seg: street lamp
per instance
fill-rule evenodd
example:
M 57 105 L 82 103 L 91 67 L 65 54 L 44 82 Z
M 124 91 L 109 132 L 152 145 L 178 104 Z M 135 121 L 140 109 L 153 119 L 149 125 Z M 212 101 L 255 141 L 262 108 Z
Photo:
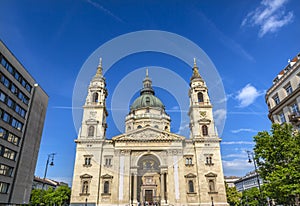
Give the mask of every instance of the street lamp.
M 256 161 L 254 157 L 254 153 L 249 151 L 247 151 L 248 157 L 248 163 L 252 163 L 252 160 L 254 165 L 257 181 L 260 195 L 259 202 L 259 204 L 262 205 L 261 202 L 263 198 L 262 197 L 262 193 L 260 185 L 259 176 L 258 174 Z
M 44 185 L 47 173 L 48 167 L 48 165 L 53 166 L 54 166 L 54 162 L 52 161 L 54 161 L 54 157 L 55 153 L 50 153 L 52 154 L 48 154 L 48 156 L 45 169 L 44 178 L 43 177 L 44 182 L 43 180 L 42 191 L 44 189 Z M 49 163 L 51 157 L 51 161 L 49 165 Z

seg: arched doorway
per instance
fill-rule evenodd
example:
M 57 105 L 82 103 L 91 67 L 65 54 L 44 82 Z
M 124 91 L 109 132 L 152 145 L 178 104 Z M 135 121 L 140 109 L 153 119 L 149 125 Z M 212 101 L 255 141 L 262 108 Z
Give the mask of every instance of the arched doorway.
M 138 166 L 137 175 L 138 175 L 137 182 L 137 198 L 139 202 L 143 204 L 147 202 L 150 205 L 159 205 L 160 203 L 161 195 L 160 197 L 161 191 L 161 176 L 160 178 L 161 173 L 160 164 L 161 166 L 159 159 L 155 156 L 151 154 L 148 154 L 141 157 L 138 162 Z

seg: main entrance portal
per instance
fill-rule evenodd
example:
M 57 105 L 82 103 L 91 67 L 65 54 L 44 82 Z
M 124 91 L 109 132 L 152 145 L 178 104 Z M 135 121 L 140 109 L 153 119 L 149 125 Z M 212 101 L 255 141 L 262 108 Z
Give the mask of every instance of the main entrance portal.
M 162 181 L 162 176 L 159 159 L 155 156 L 150 154 L 142 156 L 138 162 L 137 175 L 137 186 L 136 190 L 137 194 L 137 201 L 143 204 L 147 203 L 150 205 L 160 205 L 162 197 L 163 195 L 164 197 L 165 189 L 165 181 Z
M 145 190 L 145 201 L 150 203 L 153 202 L 153 190 Z

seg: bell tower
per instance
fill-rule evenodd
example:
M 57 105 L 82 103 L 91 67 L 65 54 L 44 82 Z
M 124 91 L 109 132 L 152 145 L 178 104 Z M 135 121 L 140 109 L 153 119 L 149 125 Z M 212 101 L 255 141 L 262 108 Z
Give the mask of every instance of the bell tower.
M 190 102 L 190 106 L 188 114 L 190 118 L 190 138 L 193 139 L 203 138 L 211 136 L 217 136 L 217 133 L 214 124 L 212 109 L 212 107 L 208 93 L 208 90 L 205 82 L 200 75 L 198 69 L 195 57 L 194 60 L 193 73 L 190 81 L 189 98 Z
M 88 92 L 85 103 L 83 107 L 83 114 L 82 125 L 81 130 L 79 135 L 79 139 L 93 138 L 94 139 L 105 139 L 106 130 L 107 126 L 106 122 L 106 118 L 108 114 L 106 107 L 106 98 L 108 94 L 106 87 L 105 78 L 103 77 L 102 60 L 101 57 L 97 69 L 97 71 L 90 84 L 88 88 Z
M 199 179 L 198 186 L 199 190 L 202 191 L 199 197 L 201 203 L 214 202 L 215 205 L 227 205 L 226 194 L 223 173 L 220 149 L 220 144 L 221 140 L 218 136 L 214 123 L 212 107 L 208 93 L 208 89 L 205 82 L 200 75 L 198 69 L 195 57 L 194 60 L 193 73 L 190 82 L 189 96 L 190 102 L 189 114 L 190 120 L 190 137 L 194 144 L 195 156 L 197 167 L 198 181 Z
M 76 153 L 72 189 L 71 202 L 98 202 L 101 191 L 98 185 L 101 179 L 100 174 L 102 161 L 103 145 L 106 139 L 106 118 L 108 115 L 106 107 L 106 98 L 108 94 L 106 87 L 105 79 L 103 76 L 102 63 L 102 59 L 100 58 L 99 64 L 95 75 L 91 81 L 88 88 L 88 92 L 85 103 L 83 107 L 83 115 L 81 128 L 75 141 L 76 145 Z

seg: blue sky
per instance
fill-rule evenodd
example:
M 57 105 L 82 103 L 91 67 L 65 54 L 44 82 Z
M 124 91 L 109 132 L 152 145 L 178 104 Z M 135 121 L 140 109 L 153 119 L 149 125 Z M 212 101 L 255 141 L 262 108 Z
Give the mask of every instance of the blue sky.
M 276 76 L 287 64 L 288 59 L 292 58 L 299 53 L 300 20 L 297 11 L 300 11 L 300 4 L 295 0 L 233 1 L 214 0 L 210 1 L 109 1 L 98 0 L 54 1 L 2 1 L 1 2 L 0 25 L 0 37 L 4 42 L 44 89 L 50 97 L 45 125 L 36 170 L 36 175 L 43 176 L 48 153 L 55 152 L 55 166 L 48 169 L 47 177 L 71 183 L 75 153 L 75 145 L 74 140 L 77 136 L 72 117 L 72 98 L 74 85 L 78 74 L 86 59 L 99 47 L 111 39 L 130 32 L 145 30 L 160 30 L 175 33 L 192 41 L 204 50 L 214 64 L 223 82 L 227 99 L 227 111 L 225 127 L 221 136 L 222 140 L 221 147 L 223 166 L 225 175 L 237 175 L 241 176 L 253 169 L 253 165 L 248 164 L 246 150 L 251 150 L 253 146 L 252 138 L 258 131 L 269 130 L 271 124 L 267 116 L 267 108 L 264 96 L 266 90 L 272 85 L 272 81 Z M 106 74 L 107 86 L 109 91 L 108 104 L 110 103 L 115 87 L 122 78 L 135 69 L 149 66 L 169 68 L 187 81 L 192 74 L 179 69 L 188 65 L 173 57 L 152 52 L 145 52 L 140 54 L 130 55 L 122 59 L 112 66 Z M 157 96 L 162 99 L 170 113 L 172 120 L 172 131 L 178 131 L 180 124 L 176 121 L 179 117 L 177 113 L 170 110 L 178 108 L 175 98 L 167 91 L 157 88 Z M 112 109 L 109 107 L 108 128 L 108 134 L 109 138 L 119 133 L 112 119 Z M 132 94 L 135 98 L 138 94 Z

